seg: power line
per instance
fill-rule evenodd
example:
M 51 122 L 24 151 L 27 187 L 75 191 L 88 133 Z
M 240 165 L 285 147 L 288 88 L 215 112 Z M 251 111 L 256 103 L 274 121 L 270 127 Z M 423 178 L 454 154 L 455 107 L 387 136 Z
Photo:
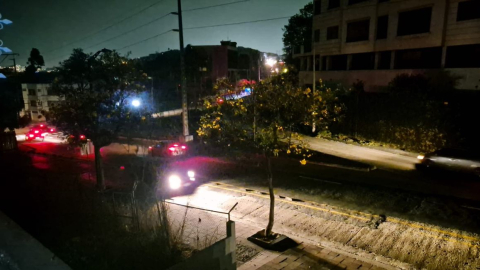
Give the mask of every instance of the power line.
M 185 28 L 183 29 L 186 30 L 198 29 L 207 28 L 218 27 L 236 25 L 246 24 L 255 23 L 269 21 L 278 20 L 282 19 L 291 18 L 291 16 L 286 16 L 284 17 L 279 17 L 275 18 L 258 20 L 241 22 L 234 23 L 222 24 L 206 26 L 202 26 Z
M 133 32 L 143 27 L 152 23 L 160 20 L 171 14 L 172 13 L 168 13 L 164 15 L 146 23 L 139 26 L 133 29 L 115 36 L 106 40 L 102 41 L 98 43 L 85 48 L 86 49 L 88 49 L 99 45 L 104 43 L 115 39 L 126 34 Z
M 249 0 L 240 0 L 242 1 L 238 1 L 227 3 L 214 5 L 202 7 L 190 9 L 183 10 L 182 12 L 189 12 L 193 11 L 206 9 L 211 8 L 223 6 L 235 4 L 247 2 L 251 1 Z
M 119 51 L 129 47 L 131 47 L 138 44 L 152 39 L 168 33 L 171 32 L 173 32 L 173 30 L 169 30 L 164 32 L 148 38 L 134 43 L 123 47 L 119 49 L 116 50 Z
M 106 30 L 111 28 L 116 25 L 126 21 L 135 16 L 154 6 L 159 4 L 165 0 L 160 0 L 156 2 L 131 15 L 126 17 L 118 22 L 114 23 L 95 32 L 80 39 L 74 40 L 76 41 L 71 42 L 47 52 L 44 54 L 48 54 L 53 52 L 57 50 L 76 43 L 96 35 Z

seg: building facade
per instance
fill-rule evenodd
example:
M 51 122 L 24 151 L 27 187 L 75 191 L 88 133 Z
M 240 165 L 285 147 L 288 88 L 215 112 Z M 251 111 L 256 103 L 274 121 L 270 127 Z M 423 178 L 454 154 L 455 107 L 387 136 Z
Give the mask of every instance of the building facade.
M 22 84 L 22 92 L 24 104 L 24 108 L 20 115 L 20 116 L 29 115 L 34 122 L 45 121 L 45 115 L 54 104 L 60 100 L 60 98 L 58 95 L 54 95 L 51 90 L 51 84 L 26 84 Z
M 300 83 L 306 85 L 313 84 L 313 72 L 315 68 L 315 80 L 339 82 L 349 87 L 358 80 L 364 81 L 366 91 L 381 91 L 396 75 L 404 73 L 412 74 L 443 69 L 461 77 L 457 89 L 480 90 L 480 1 L 475 0 L 314 0 L 313 47 L 309 53 L 302 50 L 293 56 L 300 58 Z

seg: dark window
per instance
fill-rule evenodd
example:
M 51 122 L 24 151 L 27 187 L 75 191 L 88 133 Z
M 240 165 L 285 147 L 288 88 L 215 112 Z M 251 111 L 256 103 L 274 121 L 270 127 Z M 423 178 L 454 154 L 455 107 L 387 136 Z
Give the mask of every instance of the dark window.
M 475 19 L 479 19 L 480 17 L 480 1 L 476 0 L 469 0 L 471 1 L 460 2 L 458 3 L 457 20 L 458 21 L 462 21 Z
M 350 68 L 352 70 L 372 70 L 374 69 L 375 57 L 375 53 L 361 53 L 359 54 L 353 54 L 352 56 Z
M 334 55 L 336 56 L 331 56 L 331 66 L 330 70 L 346 70 L 347 68 L 347 55 Z
M 311 38 L 308 43 L 307 41 L 304 46 L 304 53 L 307 53 L 312 51 L 312 49 Z
M 348 3 L 348 5 L 358 4 L 359 3 L 367 1 L 368 0 L 349 0 Z
M 294 54 L 300 54 L 301 52 L 301 46 L 295 46 L 294 49 Z
M 38 106 L 37 105 L 37 102 L 35 100 L 31 100 L 33 101 L 30 101 L 30 105 L 34 107 Z
M 28 89 L 24 89 L 22 90 L 26 92 L 27 90 Z
M 370 19 L 365 20 L 353 22 L 348 23 L 347 28 L 347 33 L 346 42 L 355 42 L 360 41 L 369 40 L 369 32 Z
M 322 59 L 322 70 L 325 71 L 327 70 L 327 56 L 323 56 Z
M 315 60 L 315 70 L 318 71 L 320 70 L 320 62 L 321 60 L 319 55 L 316 55 Z
M 315 0 L 314 3 L 314 15 L 318 15 L 321 14 L 321 1 L 319 0 Z
M 328 9 L 332 9 L 340 7 L 340 0 L 329 0 L 328 7 Z
M 314 33 L 314 40 L 316 43 L 320 42 L 320 30 L 315 30 Z
M 390 69 L 391 61 L 391 51 L 382 51 L 384 52 L 380 52 L 378 56 L 379 56 L 377 69 Z
M 431 6 L 426 8 L 409 11 L 399 13 L 397 33 L 398 36 L 402 36 L 423 33 L 429 33 L 430 29 L 432 10 Z
M 447 48 L 446 61 L 446 67 L 451 68 L 476 68 L 480 67 L 480 44 L 476 44 L 472 45 L 452 46 Z
M 28 94 L 34 96 L 36 95 L 36 90 L 34 89 L 28 89 Z
M 377 18 L 377 28 L 376 39 L 385 39 L 387 38 L 388 28 L 388 16 L 381 16 Z
M 238 67 L 238 51 L 228 50 L 228 68 L 231 69 L 237 69 Z
M 332 26 L 327 28 L 327 40 L 338 39 L 339 35 L 339 26 Z
M 441 68 L 442 47 L 436 47 L 432 48 L 416 49 L 408 50 L 396 51 L 395 58 L 395 69 L 412 69 L 437 68 Z

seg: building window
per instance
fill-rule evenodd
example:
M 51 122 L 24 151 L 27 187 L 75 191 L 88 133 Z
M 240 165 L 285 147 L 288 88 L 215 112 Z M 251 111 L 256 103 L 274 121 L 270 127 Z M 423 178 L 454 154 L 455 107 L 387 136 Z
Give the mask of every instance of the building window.
M 347 55 L 334 55 L 336 56 L 331 56 L 331 65 L 330 70 L 347 70 Z
M 37 104 L 36 100 L 31 100 L 30 102 L 30 106 L 35 107 L 37 106 Z
M 28 94 L 32 96 L 35 96 L 36 94 L 36 90 L 34 89 L 28 89 Z
M 353 22 L 348 23 L 347 28 L 347 33 L 346 42 L 353 42 L 369 40 L 369 33 L 370 19 L 365 19 L 367 20 L 364 20 Z
M 340 7 L 340 0 L 329 0 L 328 5 L 328 9 L 332 9 Z
M 319 55 L 316 55 L 315 58 L 315 70 L 318 71 L 320 70 L 320 62 L 321 60 Z
M 327 70 L 327 56 L 323 56 L 321 62 L 322 60 L 322 70 L 325 71 Z
M 408 11 L 399 13 L 398 25 L 397 32 L 397 36 L 402 36 L 415 34 L 426 33 L 430 32 L 430 28 L 432 11 L 431 7 L 424 8 L 410 11 Z
M 480 68 L 480 44 L 475 44 L 471 45 L 453 46 L 447 48 L 446 61 L 446 68 Z
M 352 5 L 367 1 L 369 0 L 349 0 L 348 3 L 348 5 Z
M 377 40 L 382 39 L 386 39 L 388 34 L 388 15 L 384 16 L 381 16 L 377 18 L 377 29 L 376 38 Z
M 463 21 L 467 20 L 480 19 L 480 1 L 476 0 L 472 0 L 468 1 L 460 2 L 458 4 L 457 17 L 457 21 Z
M 316 43 L 320 42 L 320 30 L 315 30 L 314 33 L 314 40 Z
M 433 47 L 435 48 L 430 48 L 416 49 L 396 51 L 395 54 L 395 69 L 418 69 L 439 68 L 441 67 L 442 49 L 441 47 Z
M 321 14 L 321 0 L 315 0 L 314 3 L 314 15 L 318 15 Z
M 327 28 L 327 40 L 329 40 L 338 39 L 339 35 L 339 26 L 332 26 Z
M 28 91 L 26 90 L 28 89 L 23 89 L 24 92 Z
M 350 69 L 353 70 L 372 70 L 374 69 L 375 59 L 375 53 L 360 53 L 358 54 L 353 54 L 351 60 Z
M 391 61 L 391 51 L 383 51 L 378 54 L 379 59 L 378 60 L 378 64 L 377 69 L 390 69 Z

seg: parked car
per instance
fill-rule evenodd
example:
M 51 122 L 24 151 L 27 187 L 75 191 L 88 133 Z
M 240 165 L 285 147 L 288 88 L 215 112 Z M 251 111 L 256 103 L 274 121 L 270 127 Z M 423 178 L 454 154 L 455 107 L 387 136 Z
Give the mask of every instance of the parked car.
M 161 141 L 154 145 L 149 146 L 148 150 L 150 156 L 165 157 L 169 157 L 182 156 L 186 154 L 187 152 L 187 146 L 183 144 L 170 141 Z
M 434 168 L 450 170 L 476 174 L 476 175 L 480 176 L 480 154 L 470 151 L 459 149 L 454 149 L 444 148 L 446 149 L 441 149 L 434 152 L 423 155 L 417 157 L 420 161 L 420 168 Z
M 28 141 L 34 140 L 38 138 L 42 139 L 42 140 L 48 135 L 55 132 L 55 128 L 51 127 L 46 126 L 48 125 L 41 124 L 39 125 L 33 126 L 33 127 L 30 131 L 25 134 L 25 140 Z

